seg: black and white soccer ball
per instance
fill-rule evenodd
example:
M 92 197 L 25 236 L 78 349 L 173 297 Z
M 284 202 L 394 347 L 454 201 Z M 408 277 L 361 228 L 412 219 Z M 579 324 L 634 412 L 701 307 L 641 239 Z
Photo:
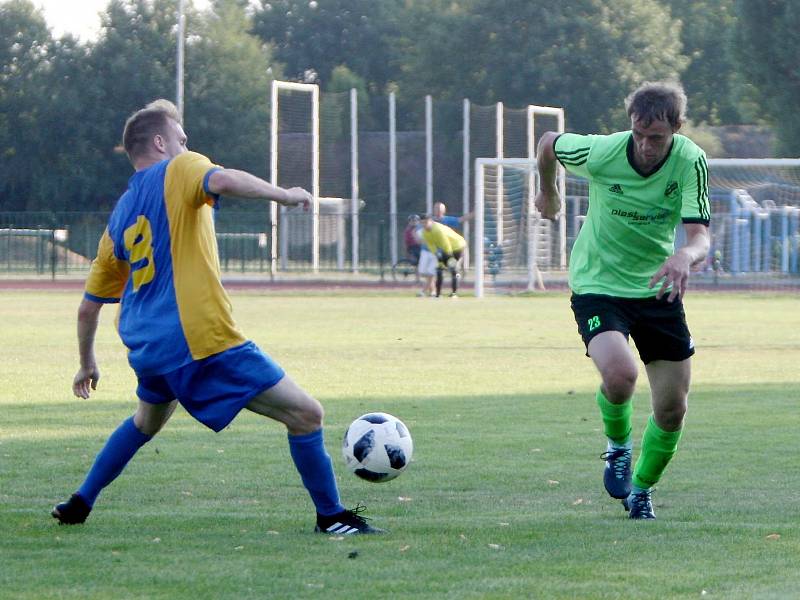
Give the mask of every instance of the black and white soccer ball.
M 363 415 L 352 422 L 344 435 L 342 450 L 346 465 L 357 476 L 370 482 L 384 482 L 394 479 L 404 471 L 411 461 L 413 450 L 413 442 L 408 429 L 402 421 L 387 413 L 376 412 Z

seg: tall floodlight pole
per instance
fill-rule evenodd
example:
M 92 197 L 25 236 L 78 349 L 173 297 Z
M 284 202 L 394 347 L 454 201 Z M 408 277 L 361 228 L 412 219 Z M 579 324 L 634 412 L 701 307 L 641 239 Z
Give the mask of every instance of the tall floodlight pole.
M 184 109 L 184 49 L 185 27 L 184 0 L 179 0 L 178 5 L 177 39 L 176 78 L 176 105 L 182 121 Z

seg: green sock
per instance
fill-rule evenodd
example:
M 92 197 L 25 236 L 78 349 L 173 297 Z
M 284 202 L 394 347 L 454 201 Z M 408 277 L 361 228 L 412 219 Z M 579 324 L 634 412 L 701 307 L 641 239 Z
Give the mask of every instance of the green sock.
M 641 453 L 635 465 L 632 481 L 633 486 L 643 489 L 648 489 L 657 483 L 676 451 L 682 433 L 682 429 L 672 432 L 665 431 L 656 425 L 653 415 L 651 414 L 643 435 Z
M 629 400 L 623 404 L 612 404 L 604 395 L 601 389 L 597 390 L 596 399 L 602 415 L 605 433 L 607 437 L 617 444 L 622 445 L 630 442 L 631 430 L 632 400 Z

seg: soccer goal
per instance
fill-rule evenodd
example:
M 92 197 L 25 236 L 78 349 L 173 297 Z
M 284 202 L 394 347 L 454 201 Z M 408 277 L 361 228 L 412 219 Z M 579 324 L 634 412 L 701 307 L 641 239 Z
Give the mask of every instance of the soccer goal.
M 270 165 L 271 183 L 285 188 L 298 186 L 309 190 L 313 196 L 313 204 L 309 212 L 310 219 L 288 216 L 285 206 L 279 208 L 276 202 L 270 202 L 271 238 L 271 274 L 275 274 L 279 256 L 281 269 L 288 269 L 290 264 L 309 264 L 315 273 L 319 267 L 319 217 L 320 173 L 319 88 L 315 85 L 273 80 L 271 88 L 271 116 Z M 291 221 L 302 221 L 302 227 L 308 230 L 308 243 L 297 243 L 292 241 L 289 231 Z
M 503 292 L 526 291 L 544 288 L 543 272 L 561 271 L 559 253 L 561 245 L 558 224 L 539 217 L 534 205 L 538 176 L 535 161 L 527 159 L 500 159 L 482 158 L 475 161 L 475 295 L 480 298 L 488 291 Z
M 710 192 L 712 249 L 709 262 L 705 270 L 708 277 L 713 276 L 716 282 L 768 289 L 776 289 L 797 285 L 800 277 L 800 159 L 708 159 Z

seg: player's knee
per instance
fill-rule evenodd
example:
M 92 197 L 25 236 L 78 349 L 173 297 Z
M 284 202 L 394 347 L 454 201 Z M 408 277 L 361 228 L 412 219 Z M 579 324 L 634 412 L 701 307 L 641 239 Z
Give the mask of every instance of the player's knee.
M 174 401 L 165 404 L 153 405 L 140 401 L 139 406 L 134 416 L 134 426 L 142 433 L 151 437 L 156 435 L 162 429 L 169 419 L 174 411 L 178 401 Z
M 623 367 L 610 370 L 603 374 L 604 391 L 609 401 L 614 402 L 621 402 L 627 400 L 633 395 L 638 375 L 636 370 Z
M 134 417 L 134 424 L 140 433 L 152 437 L 159 433 L 166 421 L 156 420 L 150 418 L 146 418 L 137 413 Z
M 667 431 L 675 431 L 681 428 L 687 411 L 687 404 L 685 398 L 681 399 L 679 397 L 676 401 L 665 406 L 660 406 L 655 412 L 655 419 L 658 426 Z
M 296 422 L 293 429 L 306 433 L 310 433 L 316 431 L 322 427 L 324 415 L 324 410 L 322 406 L 317 400 L 310 398 L 310 402 L 305 402 L 302 407 L 299 407 L 295 414 Z

